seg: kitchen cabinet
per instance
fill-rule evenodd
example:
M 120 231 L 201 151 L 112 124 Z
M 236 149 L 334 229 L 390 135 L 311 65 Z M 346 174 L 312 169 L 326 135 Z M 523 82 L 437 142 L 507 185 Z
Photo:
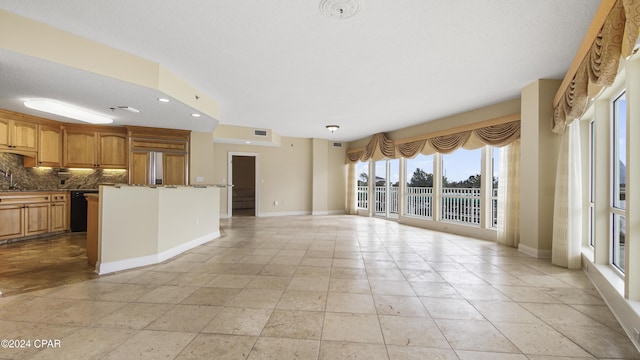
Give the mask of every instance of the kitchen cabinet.
M 187 155 L 177 153 L 143 152 L 131 152 L 130 181 L 131 184 L 141 184 L 152 185 L 156 184 L 163 185 L 185 185 L 186 181 Z M 162 175 L 158 174 L 153 178 L 159 180 L 157 182 L 151 178 L 152 167 L 151 164 L 154 160 L 159 161 L 162 165 L 156 164 L 157 168 L 162 170 Z
M 23 154 L 33 155 L 36 151 L 37 141 L 37 124 L 26 121 L 13 119 L 6 117 L 4 112 L 0 112 L 0 150 L 13 152 Z
M 117 130 L 107 131 L 97 131 L 89 129 L 79 129 L 69 128 L 64 131 L 63 165 L 67 167 L 90 168 L 104 168 L 108 169 L 113 168 L 121 169 L 126 168 L 127 164 L 126 141 L 126 134 Z
M 26 193 L 17 192 L 13 193 L 7 193 L 0 195 L 0 240 L 30 236 L 47 233 L 49 230 L 51 194 L 47 193 Z
M 25 225 L 24 236 L 28 236 L 41 234 L 49 232 L 50 202 L 37 203 L 30 203 L 25 205 Z
M 190 131 L 127 126 L 129 143 L 129 184 L 166 185 L 187 185 L 188 175 Z
M 38 136 L 38 155 L 37 153 L 38 166 L 45 166 L 58 167 L 62 165 L 62 130 L 61 126 L 57 126 L 39 125 Z
M 51 198 L 51 205 L 49 226 L 49 232 L 56 232 L 68 230 L 68 218 L 67 193 L 52 193 Z
M 39 166 L 58 167 L 62 166 L 62 127 L 59 125 L 48 125 L 40 124 L 38 127 L 38 139 L 37 154 L 35 158 L 24 157 L 24 166 L 29 167 Z
M 24 204 L 10 204 L 8 205 L 0 205 L 0 240 L 3 240 L 12 238 L 16 238 L 24 236 Z
M 187 155 L 181 154 L 165 153 L 163 157 L 164 181 L 164 185 L 185 185 L 186 183 Z
M 148 184 L 150 177 L 149 178 L 150 162 L 150 152 L 132 152 L 130 155 L 130 161 L 129 172 L 130 184 Z

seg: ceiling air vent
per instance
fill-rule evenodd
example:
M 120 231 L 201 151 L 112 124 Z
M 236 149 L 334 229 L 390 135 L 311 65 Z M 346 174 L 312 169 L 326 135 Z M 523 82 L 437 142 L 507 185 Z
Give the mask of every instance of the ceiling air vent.
M 338 142 L 333 142 L 333 146 L 336 147 L 342 147 L 342 143 Z
M 256 130 L 258 129 L 254 130 L 254 135 L 257 136 L 267 136 L 267 131 L 265 130 Z

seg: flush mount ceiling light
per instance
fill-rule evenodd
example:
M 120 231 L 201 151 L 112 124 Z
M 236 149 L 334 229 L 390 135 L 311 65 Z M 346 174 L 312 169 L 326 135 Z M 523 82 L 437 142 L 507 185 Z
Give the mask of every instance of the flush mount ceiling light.
M 158 101 L 163 103 L 167 103 L 171 101 L 170 100 L 166 98 L 157 98 Z
M 119 106 L 118 108 L 122 110 L 127 111 L 133 113 L 140 113 L 140 110 L 137 109 L 129 106 Z
M 326 126 L 327 130 L 328 130 L 332 133 L 333 133 L 339 129 L 339 126 L 337 125 L 328 125 Z
M 360 5 L 358 0 L 321 0 L 320 5 L 320 10 L 324 15 L 339 19 L 344 19 L 349 18 L 357 14 L 360 9 Z
M 194 117 L 200 117 L 201 115 L 197 113 L 192 113 L 191 116 Z
M 25 106 L 32 109 L 49 113 L 93 124 L 108 124 L 113 123 L 113 119 L 90 111 L 76 106 L 57 101 L 46 99 L 34 99 L 23 102 Z

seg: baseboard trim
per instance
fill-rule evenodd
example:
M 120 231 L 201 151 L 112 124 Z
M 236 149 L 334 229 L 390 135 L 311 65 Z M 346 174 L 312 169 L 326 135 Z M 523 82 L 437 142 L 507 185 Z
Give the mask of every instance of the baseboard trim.
M 537 249 L 520 243 L 518 246 L 518 251 L 519 251 L 527 255 L 537 258 L 543 259 L 547 259 L 551 258 L 552 252 L 551 254 L 551 250 L 542 249 L 544 250 Z
M 260 212 L 257 217 L 268 217 L 287 216 L 296 216 L 311 215 L 311 211 L 293 211 L 289 212 Z
M 108 274 L 113 272 L 131 269 L 160 263 L 191 249 L 211 241 L 220 237 L 220 231 L 216 231 L 216 232 L 205 235 L 192 240 L 164 251 L 156 254 L 133 258 L 114 261 L 105 263 L 99 262 L 96 265 L 96 272 L 100 275 Z
M 310 215 L 317 216 L 338 215 L 342 215 L 346 214 L 346 211 L 345 210 L 327 210 L 323 211 L 313 211 Z

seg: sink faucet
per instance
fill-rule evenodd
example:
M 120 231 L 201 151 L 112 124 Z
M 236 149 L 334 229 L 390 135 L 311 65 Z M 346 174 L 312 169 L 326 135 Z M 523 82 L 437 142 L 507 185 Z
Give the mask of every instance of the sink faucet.
M 17 184 L 14 184 L 13 181 L 13 174 L 11 170 L 0 170 L 0 173 L 4 175 L 5 177 L 9 177 L 10 184 L 9 189 L 15 189 Z

